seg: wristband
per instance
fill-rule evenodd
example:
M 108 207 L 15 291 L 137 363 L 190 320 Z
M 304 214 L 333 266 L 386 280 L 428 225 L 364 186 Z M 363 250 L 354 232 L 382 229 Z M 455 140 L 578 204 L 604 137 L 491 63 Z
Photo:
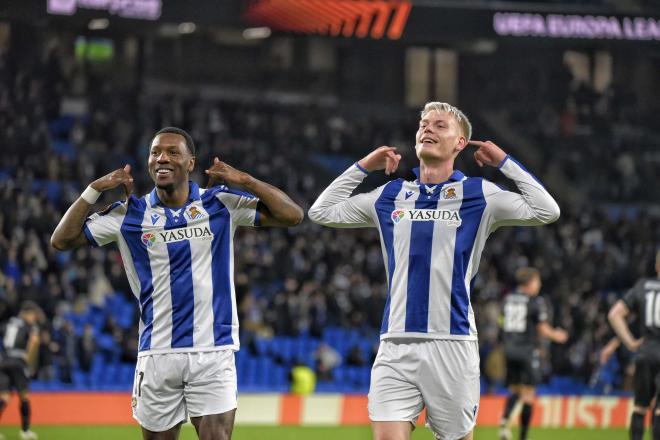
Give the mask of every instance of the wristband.
M 91 205 L 93 205 L 97 201 L 101 194 L 102 193 L 98 191 L 91 187 L 91 185 L 90 184 L 83 192 L 80 197 L 84 200 Z

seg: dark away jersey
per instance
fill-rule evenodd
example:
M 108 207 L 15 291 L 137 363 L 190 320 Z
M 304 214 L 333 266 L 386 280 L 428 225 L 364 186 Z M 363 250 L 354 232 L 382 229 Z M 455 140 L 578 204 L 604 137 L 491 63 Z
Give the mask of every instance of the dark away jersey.
M 641 336 L 645 339 L 640 349 L 640 353 L 656 354 L 660 358 L 660 278 L 646 278 L 638 281 L 626 294 L 623 299 L 628 309 L 637 314 L 640 325 Z
M 38 331 L 36 327 L 30 325 L 23 320 L 17 317 L 13 317 L 6 323 L 3 339 L 3 344 L 6 354 L 11 357 L 22 358 L 26 357 L 31 333 Z
M 530 297 L 520 292 L 515 292 L 505 297 L 503 311 L 503 322 L 502 326 L 505 349 L 508 352 L 514 352 L 525 351 L 528 353 L 536 347 L 538 340 L 537 324 L 548 320 L 546 305 L 544 299 L 538 296 L 534 297 Z

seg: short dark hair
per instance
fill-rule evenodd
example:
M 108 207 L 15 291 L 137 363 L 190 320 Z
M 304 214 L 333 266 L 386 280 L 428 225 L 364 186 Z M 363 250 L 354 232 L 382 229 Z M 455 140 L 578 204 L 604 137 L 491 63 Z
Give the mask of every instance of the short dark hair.
M 164 127 L 157 132 L 154 136 L 155 137 L 161 134 L 169 133 L 176 134 L 182 136 L 185 140 L 186 146 L 190 153 L 194 156 L 196 155 L 196 150 L 195 145 L 191 136 L 184 130 L 177 127 Z
M 538 269 L 531 267 L 522 267 L 517 270 L 515 274 L 516 281 L 518 285 L 523 286 L 528 284 L 532 279 L 537 277 L 540 278 L 540 272 Z
M 36 313 L 38 321 L 44 319 L 44 313 L 41 307 L 34 301 L 30 300 L 27 300 L 22 303 L 20 308 L 19 315 L 23 315 L 29 313 Z

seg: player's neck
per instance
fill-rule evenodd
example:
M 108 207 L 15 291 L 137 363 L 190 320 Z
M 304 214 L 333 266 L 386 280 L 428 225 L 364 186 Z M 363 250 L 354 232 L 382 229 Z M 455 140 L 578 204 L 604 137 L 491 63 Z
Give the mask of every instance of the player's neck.
M 167 189 L 161 188 L 156 188 L 157 195 L 163 205 L 169 208 L 178 208 L 184 206 L 189 197 L 189 192 L 190 190 L 187 181 L 186 184 L 178 187 L 168 188 Z
M 419 179 L 420 183 L 429 184 L 435 184 L 447 181 L 454 171 L 453 168 L 454 162 L 453 160 L 449 161 L 427 162 L 422 160 L 420 163 L 420 168 Z

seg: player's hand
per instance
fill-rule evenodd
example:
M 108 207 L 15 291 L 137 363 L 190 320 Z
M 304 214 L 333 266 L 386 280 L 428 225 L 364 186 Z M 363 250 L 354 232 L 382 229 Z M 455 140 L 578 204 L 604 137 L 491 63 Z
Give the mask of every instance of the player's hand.
M 401 155 L 396 153 L 396 147 L 382 146 L 373 151 L 358 162 L 360 166 L 369 172 L 384 169 L 387 176 L 395 172 L 402 157 Z
M 250 175 L 244 172 L 238 170 L 223 162 L 218 157 L 214 157 L 213 165 L 204 172 L 209 176 L 209 181 L 207 185 L 207 188 L 220 184 L 227 184 L 241 186 L 245 186 L 250 178 Z
M 131 166 L 127 164 L 122 168 L 118 169 L 96 180 L 89 185 L 96 190 L 101 192 L 116 188 L 121 185 L 123 185 L 126 197 L 128 198 L 133 191 L 134 185 L 134 180 L 130 173 L 131 171 Z
M 599 354 L 599 365 L 602 366 L 608 363 L 609 360 L 612 356 L 615 351 L 615 348 L 611 348 L 607 347 L 601 350 Z
M 468 144 L 478 146 L 480 148 L 474 153 L 474 157 L 478 165 L 482 167 L 485 165 L 496 167 L 503 161 L 507 154 L 499 147 L 491 141 L 482 142 L 482 141 L 471 140 Z
M 559 328 L 557 328 L 556 330 L 555 328 L 555 333 L 554 342 L 559 344 L 563 344 L 567 342 L 569 336 L 567 331 L 563 329 Z

